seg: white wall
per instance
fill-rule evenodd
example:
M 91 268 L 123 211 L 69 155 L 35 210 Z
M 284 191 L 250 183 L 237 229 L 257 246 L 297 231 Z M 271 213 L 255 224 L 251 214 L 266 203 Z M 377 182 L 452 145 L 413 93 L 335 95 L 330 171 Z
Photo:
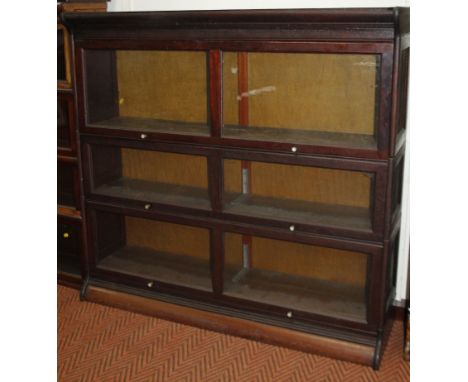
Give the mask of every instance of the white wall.
M 406 6 L 410 6 L 410 0 L 404 0 L 395 1 L 387 0 L 269 0 L 265 1 L 257 0 L 201 0 L 197 1 L 193 0 L 173 0 L 164 2 L 159 0 L 112 0 L 108 5 L 108 11 L 116 12 L 121 11 L 151 11 L 174 10 L 210 10 L 233 9 L 277 9 L 306 8 L 365 7 L 383 7 Z M 409 237 L 410 235 L 409 214 L 409 130 L 408 128 L 406 154 L 404 174 L 403 195 L 402 210 L 403 210 L 400 240 L 399 258 L 397 280 L 396 300 L 401 300 L 406 298 L 407 294 L 407 283 L 409 260 Z
M 262 9 L 315 8 L 354 7 L 380 7 L 409 6 L 409 0 L 401 0 L 397 1 L 385 0 L 268 0 L 264 1 L 260 0 L 201 0 L 197 1 L 193 0 L 173 0 L 169 1 L 151 0 L 112 0 L 108 6 L 108 11 L 139 11 L 184 10 L 208 10 L 231 9 Z

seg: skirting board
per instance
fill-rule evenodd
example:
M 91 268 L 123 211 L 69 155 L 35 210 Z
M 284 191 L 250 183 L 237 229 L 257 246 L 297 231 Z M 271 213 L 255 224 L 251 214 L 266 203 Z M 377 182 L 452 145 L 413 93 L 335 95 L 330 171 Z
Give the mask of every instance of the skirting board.
M 65 272 L 59 271 L 57 273 L 57 280 L 58 284 L 68 287 L 76 289 L 80 289 L 81 285 L 81 276 Z
M 152 299 L 89 285 L 86 291 L 85 300 L 156 317 L 222 333 L 236 336 L 302 351 L 369 366 L 373 365 L 375 349 L 373 347 L 287 329 L 238 318 L 205 311 L 168 303 Z

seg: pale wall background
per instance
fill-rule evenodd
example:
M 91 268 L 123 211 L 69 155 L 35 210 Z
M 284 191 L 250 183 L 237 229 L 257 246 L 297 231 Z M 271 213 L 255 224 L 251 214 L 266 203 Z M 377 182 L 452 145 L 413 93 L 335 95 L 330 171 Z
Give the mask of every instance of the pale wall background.
M 410 6 L 410 0 L 395 1 L 385 0 L 270 0 L 263 1 L 259 0 L 173 0 L 169 1 L 153 0 L 113 0 L 108 3 L 108 11 L 114 12 L 127 11 L 152 11 L 175 10 L 210 10 L 233 9 L 281 9 L 302 8 L 377 7 Z M 403 194 L 403 200 L 402 207 L 403 211 L 400 241 L 398 272 L 398 278 L 396 296 L 396 300 L 400 301 L 407 298 L 407 285 L 409 261 L 409 238 L 410 234 L 409 215 L 409 181 L 410 177 L 409 170 L 410 153 L 409 140 L 409 123 L 408 125 L 407 144 L 404 175 Z M 410 113 L 408 110 L 408 118 Z

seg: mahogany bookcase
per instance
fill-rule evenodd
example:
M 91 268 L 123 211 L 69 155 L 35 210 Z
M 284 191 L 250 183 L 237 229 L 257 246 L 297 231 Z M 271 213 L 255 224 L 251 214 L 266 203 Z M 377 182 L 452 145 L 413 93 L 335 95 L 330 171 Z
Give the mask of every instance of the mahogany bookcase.
M 63 14 L 62 20 L 71 32 L 74 48 L 79 161 L 85 233 L 81 298 L 114 305 L 227 333 L 379 367 L 390 322 L 389 311 L 394 298 L 399 237 L 409 55 L 409 8 L 387 9 L 337 9 Z

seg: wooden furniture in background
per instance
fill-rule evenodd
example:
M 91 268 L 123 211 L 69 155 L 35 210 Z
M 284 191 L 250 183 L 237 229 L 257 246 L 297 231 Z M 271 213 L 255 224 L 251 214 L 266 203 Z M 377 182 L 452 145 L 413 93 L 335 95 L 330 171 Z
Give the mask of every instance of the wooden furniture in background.
M 83 181 L 82 213 L 85 223 L 83 298 L 112 304 L 216 330 L 359 362 L 378 368 L 385 343 L 395 291 L 405 133 L 406 95 L 409 52 L 409 9 L 385 9 L 165 12 L 108 14 L 102 13 L 79 14 L 65 13 L 62 19 L 73 34 L 81 174 Z
M 90 11 L 106 11 L 106 1 L 87 1 L 81 2 L 73 1 L 57 2 L 57 138 L 57 215 L 58 219 L 57 234 L 57 260 L 58 282 L 70 286 L 77 287 L 81 285 L 84 272 L 81 265 L 82 253 L 83 221 L 82 217 L 81 182 L 79 172 L 79 162 L 78 141 L 76 125 L 75 96 L 74 82 L 72 72 L 73 65 L 72 42 L 69 32 L 61 21 L 60 16 L 61 12 Z

